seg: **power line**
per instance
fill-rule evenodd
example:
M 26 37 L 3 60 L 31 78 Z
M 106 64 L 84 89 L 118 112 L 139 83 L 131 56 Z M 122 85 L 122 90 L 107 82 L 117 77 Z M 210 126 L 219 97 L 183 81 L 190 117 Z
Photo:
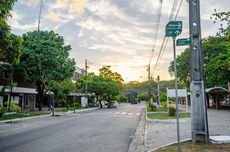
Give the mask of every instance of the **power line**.
M 154 73 L 158 65 L 160 59 L 161 59 L 166 48 L 166 46 L 168 42 L 168 37 L 166 37 L 164 36 L 160 50 L 158 55 L 157 60 L 154 67 L 153 72 Z M 173 6 L 171 12 L 169 19 L 169 21 L 171 21 L 175 13 L 177 7 L 178 1 L 179 0 L 174 0 Z M 175 21 L 177 17 L 181 7 L 183 0 L 180 0 L 180 3 L 175 16 L 174 19 Z
M 156 42 L 158 35 L 159 26 L 161 15 L 162 4 L 163 0 L 159 0 L 159 4 L 157 14 L 156 25 L 154 29 L 154 32 L 152 33 L 156 33 L 155 34 L 153 38 L 153 41 L 152 46 L 153 44 L 153 49 L 151 50 L 152 52 L 151 53 L 151 57 L 149 63 L 150 65 L 153 57 L 154 49 L 155 51 Z

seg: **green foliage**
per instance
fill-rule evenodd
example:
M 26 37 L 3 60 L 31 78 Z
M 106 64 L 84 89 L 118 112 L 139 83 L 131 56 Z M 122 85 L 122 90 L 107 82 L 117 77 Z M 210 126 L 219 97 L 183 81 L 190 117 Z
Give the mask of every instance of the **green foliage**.
M 212 15 L 213 18 L 214 16 L 214 23 L 218 21 L 219 19 L 221 22 L 228 23 L 226 24 L 221 23 L 221 26 L 216 36 L 206 38 L 202 40 L 202 49 L 204 62 L 205 80 L 205 87 L 222 86 L 226 88 L 227 88 L 227 82 L 229 82 L 230 68 L 230 16 L 230 12 L 219 12 L 215 11 Z M 186 85 L 188 89 L 189 81 L 189 68 L 189 49 L 186 49 L 181 55 L 177 56 L 177 69 L 178 69 L 177 73 L 179 81 L 183 81 Z M 172 61 L 169 68 L 169 72 L 172 76 L 174 74 L 173 67 L 173 61 Z M 228 25 L 226 27 L 222 26 L 224 25 Z
M 221 30 L 216 34 L 218 35 L 222 35 L 230 37 L 230 11 L 226 12 L 218 12 L 215 10 L 213 11 L 216 11 L 212 14 L 211 19 L 213 16 L 215 20 L 214 23 L 215 23 L 219 20 L 223 22 L 226 22 L 227 24 L 227 28 L 225 28 L 224 29 L 223 24 L 220 24 L 220 26 L 219 30 Z
M 70 80 L 72 79 L 66 78 L 68 79 L 63 79 L 65 80 L 58 82 L 60 81 L 51 81 L 49 85 L 49 90 L 53 92 L 54 94 L 54 98 L 56 102 L 64 100 L 66 100 L 67 96 L 75 89 L 75 84 Z
M 81 108 L 81 103 L 80 102 L 76 102 L 74 106 L 77 108 Z
M 0 118 L 2 118 L 3 114 L 7 111 L 6 107 L 0 107 Z
M 9 25 L 7 23 L 7 19 L 10 15 L 10 11 L 11 11 L 16 0 L 3 0 L 5 1 L 0 1 L 0 40 L 0 61 L 3 61 L 12 64 L 18 64 L 20 55 L 21 54 L 21 50 L 22 38 L 13 34 L 10 33 L 11 30 Z
M 138 94 L 138 99 L 141 101 L 148 101 L 148 93 L 141 93 L 143 94 Z
M 95 94 L 97 101 L 99 101 L 101 109 L 102 107 L 101 101 L 104 100 L 108 100 L 106 101 L 110 102 L 112 98 L 120 94 L 122 89 L 120 85 L 115 81 L 109 78 L 104 78 L 106 77 L 91 75 L 92 82 L 88 84 L 88 92 Z
M 10 102 L 10 109 L 11 111 L 20 112 L 21 111 L 21 107 L 17 105 L 13 102 Z M 8 102 L 4 102 L 4 104 L 7 108 L 9 106 L 9 102 L 7 101 Z
M 146 104 L 148 105 L 147 109 L 149 110 L 147 111 L 156 111 L 157 107 L 154 103 L 150 103 Z
M 165 92 L 161 92 L 160 95 L 160 101 L 166 101 L 167 99 L 167 94 Z
M 115 81 L 119 84 L 122 85 L 124 81 L 122 77 L 119 73 L 115 72 L 112 72 L 110 68 L 110 66 L 103 66 L 103 67 L 99 69 L 99 76 L 106 77 L 106 78 L 110 78 Z
M 174 107 L 169 107 L 168 115 L 171 116 L 175 116 L 176 114 L 176 108 Z
M 189 59 L 189 50 L 187 47 L 187 49 L 178 56 L 177 55 L 176 61 L 177 59 L 177 75 L 179 83 L 184 83 L 188 89 L 189 87 L 190 89 L 190 68 L 189 64 L 190 66 Z M 174 76 L 174 61 L 171 61 L 168 70 L 171 76 Z
M 203 40 L 203 47 L 205 68 L 206 84 L 207 87 L 220 86 L 227 86 L 228 81 L 229 83 L 230 67 L 230 44 L 229 39 L 228 41 L 226 37 L 210 37 L 208 38 Z
M 61 81 L 67 78 L 71 78 L 75 69 L 75 63 L 74 59 L 69 59 L 69 52 L 71 49 L 71 45 L 65 45 L 63 37 L 57 34 L 52 31 L 34 31 L 23 34 L 23 45 L 22 49 L 21 62 L 20 66 L 24 68 L 26 72 L 26 81 L 30 83 L 35 83 L 37 86 L 39 101 L 39 110 L 41 110 L 42 106 L 41 104 L 43 100 L 43 96 L 48 86 L 51 81 Z

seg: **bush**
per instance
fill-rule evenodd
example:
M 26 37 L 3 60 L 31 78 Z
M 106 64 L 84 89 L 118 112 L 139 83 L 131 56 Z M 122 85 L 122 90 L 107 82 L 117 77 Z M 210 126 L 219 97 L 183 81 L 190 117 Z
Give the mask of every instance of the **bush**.
M 149 110 L 152 111 L 156 111 L 157 107 L 155 104 L 151 103 L 149 103 Z
M 176 114 L 176 108 L 174 107 L 169 107 L 169 111 L 168 112 L 169 116 L 175 116 Z
M 21 107 L 17 105 L 13 102 L 10 102 L 10 111 L 20 112 L 21 111 Z M 8 107 L 9 103 L 8 101 L 3 103 L 5 104 L 4 105 L 7 107 Z
M 75 105 L 76 108 L 81 108 L 81 103 L 80 102 L 76 102 Z
M 3 115 L 6 111 L 6 107 L 0 107 L 0 117 L 1 119 Z

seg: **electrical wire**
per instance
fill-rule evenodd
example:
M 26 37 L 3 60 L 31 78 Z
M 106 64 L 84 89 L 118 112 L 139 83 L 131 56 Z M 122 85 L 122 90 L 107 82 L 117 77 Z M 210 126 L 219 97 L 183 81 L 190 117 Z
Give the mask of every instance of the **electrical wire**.
M 153 69 L 153 73 L 154 73 L 159 63 L 159 60 L 163 58 L 162 57 L 166 48 L 168 41 L 168 37 L 166 37 L 164 36 L 160 50 L 158 55 L 157 60 Z M 173 6 L 170 14 L 169 21 L 171 21 L 173 17 L 177 7 L 178 1 L 179 0 L 174 0 Z M 175 21 L 179 13 L 183 0 L 181 0 L 175 16 L 174 19 Z
M 155 34 L 153 38 L 153 44 L 152 42 L 153 50 L 152 48 L 151 52 L 152 50 L 150 60 L 149 62 L 149 66 L 150 65 L 153 58 L 153 54 L 155 49 L 157 37 L 158 37 L 159 25 L 161 16 L 161 12 L 163 0 L 159 0 L 159 4 L 157 14 L 156 25 L 154 29 L 154 32 L 152 33 L 156 33 Z

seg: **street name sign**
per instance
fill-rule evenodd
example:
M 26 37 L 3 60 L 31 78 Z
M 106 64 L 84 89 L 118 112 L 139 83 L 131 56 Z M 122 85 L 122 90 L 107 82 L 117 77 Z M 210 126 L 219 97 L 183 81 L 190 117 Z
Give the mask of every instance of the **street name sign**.
M 171 21 L 169 22 L 168 22 L 165 29 L 166 33 L 166 35 L 164 36 L 169 37 L 175 37 L 181 34 L 182 30 L 182 21 Z
M 181 39 L 177 39 L 176 42 L 176 46 L 184 46 L 192 44 L 191 43 L 191 39 L 189 38 L 183 38 Z

